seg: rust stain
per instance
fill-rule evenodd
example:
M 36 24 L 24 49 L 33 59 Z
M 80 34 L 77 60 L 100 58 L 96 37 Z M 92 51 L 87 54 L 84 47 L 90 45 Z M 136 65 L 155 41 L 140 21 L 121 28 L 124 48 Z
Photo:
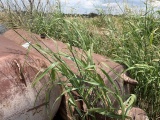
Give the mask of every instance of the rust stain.
M 20 81 L 25 84 L 26 88 L 27 86 L 26 81 L 24 75 L 23 74 L 23 70 L 21 64 L 17 62 L 19 61 L 15 60 L 14 61 L 15 63 L 18 68 L 18 72 Z

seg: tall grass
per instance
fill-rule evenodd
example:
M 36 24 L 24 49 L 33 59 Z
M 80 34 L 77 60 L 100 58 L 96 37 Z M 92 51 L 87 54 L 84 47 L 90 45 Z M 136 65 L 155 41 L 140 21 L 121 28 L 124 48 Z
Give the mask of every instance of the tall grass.
M 93 51 L 100 54 L 110 57 L 116 61 L 124 64 L 130 68 L 130 76 L 136 79 L 139 83 L 135 90 L 138 99 L 136 104 L 146 111 L 152 120 L 159 119 L 160 115 L 160 51 L 159 46 L 160 48 L 160 20 L 158 19 L 160 14 L 148 8 L 147 3 L 145 14 L 140 14 L 136 15 L 131 13 L 126 14 L 117 16 L 107 15 L 102 15 L 94 18 L 74 17 L 67 17 L 58 11 L 50 11 L 44 12 L 40 4 L 37 10 L 35 5 L 31 11 L 31 4 L 30 9 L 26 9 L 26 11 L 22 12 L 23 10 L 16 11 L 12 9 L 11 5 L 7 3 L 6 5 L 2 5 L 5 15 L 2 13 L 1 21 L 6 23 L 10 28 L 16 27 L 26 29 L 38 34 L 42 34 L 43 33 L 49 36 L 62 41 L 70 44 L 70 50 L 72 50 L 72 46 L 76 46 L 82 48 L 88 52 L 91 48 L 91 44 L 93 44 Z M 68 55 L 63 56 L 74 60 L 76 66 L 79 67 L 79 74 L 82 74 L 82 78 L 77 77 L 64 62 L 60 59 L 58 59 L 59 67 L 55 68 L 59 70 L 56 71 L 62 72 L 70 81 L 73 85 L 73 88 L 63 87 L 67 90 L 78 90 L 78 93 L 83 97 L 86 104 L 91 109 L 91 113 L 93 111 L 89 105 L 88 99 L 84 99 L 89 97 L 85 94 L 86 88 L 85 84 L 79 88 L 80 82 L 85 83 L 86 81 L 93 81 L 89 83 L 91 87 L 87 90 L 94 91 L 100 88 L 102 93 L 94 93 L 98 96 L 103 99 L 108 97 L 107 95 L 101 96 L 107 91 L 101 82 L 96 82 L 101 80 L 101 78 L 94 75 L 97 75 L 94 70 L 94 66 L 91 61 L 89 62 L 74 57 L 74 53 L 72 56 Z M 98 112 L 102 110 L 94 109 L 94 111 Z M 51 6 L 50 4 L 46 4 L 46 6 Z M 57 10 L 57 4 L 54 10 Z M 98 87 L 94 88 L 93 84 Z M 90 115 L 90 111 L 88 111 L 88 115 Z M 92 57 L 87 59 L 92 60 Z M 87 73 L 87 79 L 84 79 L 86 76 Z M 114 112 L 111 109 L 107 111 L 110 111 Z M 119 97 L 116 98 L 121 101 Z M 18 6 L 15 3 L 14 6 Z M 157 17 L 154 17 L 156 13 Z M 53 55 L 51 53 L 47 55 Z M 71 101 L 75 101 L 72 98 Z M 109 116 L 107 112 L 105 114 Z M 75 78 L 77 81 L 76 83 Z
M 148 9 L 146 9 L 146 14 L 143 16 L 138 15 L 132 16 L 126 16 L 123 18 L 124 20 L 122 23 L 121 32 L 117 32 L 118 34 L 118 38 L 114 38 L 113 34 L 109 37 L 111 41 L 112 45 L 112 48 L 115 48 L 113 52 L 115 60 L 116 60 L 130 67 L 135 68 L 130 71 L 131 76 L 132 76 L 138 80 L 139 84 L 136 89 L 135 92 L 138 96 L 138 102 L 137 104 L 142 108 L 146 110 L 149 115 L 151 119 L 158 119 L 160 114 L 159 109 L 160 111 L 160 101 L 159 90 L 160 86 L 159 82 L 160 78 L 160 65 L 159 67 L 160 59 L 160 51 L 159 47 L 160 43 L 159 40 L 160 36 L 159 32 L 160 30 L 160 26 L 159 28 L 160 23 L 159 19 L 155 18 L 153 11 L 148 11 Z
M 83 52 L 82 56 L 78 57 L 77 54 L 78 51 L 76 51 L 69 44 L 68 48 L 69 46 L 70 53 L 62 53 L 60 50 L 59 53 L 54 53 L 53 51 L 49 51 L 44 55 L 48 55 L 48 56 L 53 58 L 53 60 L 47 70 L 50 69 L 51 75 L 52 80 L 57 80 L 56 76 L 59 72 L 60 73 L 68 80 L 64 81 L 61 81 L 57 84 L 60 84 L 64 90 L 63 94 L 62 95 L 68 94 L 69 96 L 68 102 L 67 102 L 69 107 L 72 108 L 71 110 L 71 118 L 76 120 L 77 119 L 87 120 L 90 119 L 96 120 L 96 115 L 103 115 L 109 117 L 109 118 L 120 119 L 124 120 L 124 119 L 128 117 L 126 116 L 128 111 L 132 106 L 133 105 L 136 98 L 134 95 L 131 95 L 126 102 L 122 97 L 113 81 L 103 69 L 100 70 L 106 75 L 114 89 L 112 90 L 104 84 L 103 80 L 100 75 L 96 72 L 96 67 L 92 60 L 92 48 L 87 51 L 83 51 Z M 115 101 L 117 101 L 118 104 L 120 108 L 115 108 L 113 103 L 112 102 L 111 97 L 113 97 Z M 45 73 L 41 73 L 36 80 L 36 82 L 40 80 L 46 73 L 46 71 L 43 72 Z M 71 65 L 67 65 L 69 64 L 65 63 L 64 59 L 72 60 L 73 64 Z M 77 106 L 76 102 L 82 102 L 83 109 L 81 109 Z M 74 91 L 76 91 L 77 92 L 79 96 L 76 96 L 79 98 L 75 98 Z M 118 110 L 119 110 L 123 111 L 121 115 L 117 114 Z M 43 54 L 45 50 L 43 47 L 43 49 L 39 49 L 39 51 L 43 51 Z M 74 72 L 76 68 L 77 72 Z M 75 111 L 72 111 L 74 107 Z M 61 76 L 60 79 L 62 79 Z M 85 58 L 83 57 L 86 56 Z
M 133 70 L 130 71 L 130 75 L 136 79 L 139 83 L 135 91 L 136 95 L 137 95 L 138 99 L 137 105 L 146 110 L 151 120 L 152 119 L 159 119 L 160 112 L 160 101 L 159 90 L 160 86 L 159 82 L 160 78 L 160 48 L 159 50 L 160 43 L 159 38 L 160 40 L 160 33 L 159 35 L 160 29 L 160 23 L 159 19 L 155 17 L 155 14 L 159 17 L 159 13 L 158 16 L 157 13 L 152 10 L 151 10 L 146 7 L 146 13 L 143 15 L 132 15 L 122 16 L 116 17 L 104 18 L 106 22 L 104 24 L 106 25 L 105 28 L 110 31 L 110 34 L 105 36 L 105 37 L 101 39 L 103 43 L 102 44 L 106 42 L 105 46 L 100 46 L 104 51 L 106 47 L 106 51 L 102 54 L 109 56 L 113 58 L 117 61 L 121 63 L 123 63 L 127 66 Z M 117 26 L 117 24 L 115 20 L 115 18 L 119 22 Z M 98 52 L 100 51 L 99 47 L 97 51 Z

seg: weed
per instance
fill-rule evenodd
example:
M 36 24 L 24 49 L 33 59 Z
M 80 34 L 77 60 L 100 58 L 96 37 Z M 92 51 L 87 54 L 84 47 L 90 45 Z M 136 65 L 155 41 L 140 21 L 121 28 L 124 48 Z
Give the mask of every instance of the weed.
M 26 29 L 38 34 L 46 34 L 46 35 L 70 44 L 70 46 L 75 46 L 79 47 L 87 51 L 91 49 L 91 45 L 93 44 L 93 52 L 110 57 L 116 61 L 125 64 L 130 70 L 129 72 L 132 77 L 138 80 L 139 84 L 135 90 L 138 100 L 137 105 L 146 111 L 151 119 L 158 119 L 160 114 L 160 70 L 160 40 L 160 27 L 159 12 L 156 12 L 148 8 L 147 3 L 145 14 L 140 14 L 136 15 L 131 12 L 126 14 L 114 16 L 115 15 L 102 15 L 92 18 L 85 18 L 80 16 L 76 17 L 67 17 L 59 11 L 48 11 L 50 7 L 60 8 L 60 4 L 54 6 L 46 2 L 46 9 L 44 10 L 41 3 L 36 6 L 32 4 L 28 8 L 24 3 L 23 8 L 14 3 L 12 5 L 17 11 L 11 7 L 11 3 L 7 2 L 6 1 L 6 5 L 2 4 L 3 13 L 1 13 L 1 21 L 6 23 L 8 27 L 15 28 L 21 28 Z M 103 99 L 109 97 L 103 93 L 108 92 L 107 91 L 102 84 L 100 87 L 96 87 L 96 89 L 92 86 L 93 84 L 96 86 L 100 85 L 100 79 L 102 79 L 97 76 L 93 76 L 96 74 L 88 69 L 95 68 L 90 64 L 85 62 L 80 59 L 76 58 L 72 55 L 67 57 L 74 60 L 76 66 L 79 67 L 79 73 L 82 74 L 82 79 L 80 83 L 78 83 L 79 79 L 68 67 L 64 62 L 59 59 L 61 64 L 57 69 L 67 77 L 73 85 L 73 89 L 78 89 L 78 93 L 82 95 L 85 98 L 88 96 L 84 93 L 86 86 L 78 87 L 83 83 L 88 82 L 92 87 L 88 90 L 95 91 L 98 89 L 102 89 L 101 93 L 95 93 L 98 97 Z M 88 115 L 89 115 L 94 111 L 98 112 L 101 114 L 105 114 L 109 116 L 109 113 L 105 113 L 104 110 L 100 109 L 93 108 L 89 106 L 90 103 L 85 99 L 86 104 L 89 108 Z M 119 101 L 121 104 L 121 99 L 117 93 L 116 96 Z M 64 88 L 68 90 L 72 88 Z M 83 79 L 87 76 L 87 79 Z M 73 101 L 75 100 L 71 99 L 72 103 Z M 112 111 L 111 109 L 107 111 Z M 70 48 L 72 51 L 72 47 Z

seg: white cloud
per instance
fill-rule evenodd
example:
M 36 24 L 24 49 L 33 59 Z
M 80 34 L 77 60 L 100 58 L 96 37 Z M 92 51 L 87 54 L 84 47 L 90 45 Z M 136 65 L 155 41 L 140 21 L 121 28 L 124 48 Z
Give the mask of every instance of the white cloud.
M 124 5 L 121 3 L 111 2 L 113 3 L 106 3 L 102 4 L 103 7 L 116 8 L 122 7 Z
M 75 6 L 79 5 L 80 7 L 89 8 L 95 8 L 93 7 L 101 4 L 103 4 L 99 1 L 101 0 L 59 0 L 62 2 L 60 3 L 66 6 L 71 5 L 71 6 Z
M 101 0 L 60 0 L 61 2 L 61 4 L 65 10 L 66 13 L 70 12 L 72 10 L 73 13 L 74 11 L 80 13 L 87 13 L 95 11 L 93 12 L 95 12 L 97 7 L 100 7 L 102 4 Z
M 97 7 L 101 6 L 102 4 L 102 2 L 101 2 L 97 0 L 98 1 L 93 0 L 89 0 L 84 2 L 83 1 L 82 6 L 87 9 L 92 9 L 90 8 L 95 9 Z
M 151 6 L 156 7 L 160 7 L 160 1 L 155 0 L 151 2 Z

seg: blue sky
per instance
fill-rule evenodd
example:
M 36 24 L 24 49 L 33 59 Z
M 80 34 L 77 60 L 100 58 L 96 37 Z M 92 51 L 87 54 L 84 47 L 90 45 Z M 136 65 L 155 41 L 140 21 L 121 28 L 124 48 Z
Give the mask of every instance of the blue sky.
M 144 10 L 145 8 L 145 6 L 146 0 L 60 0 L 61 2 L 62 7 L 62 11 L 66 13 L 80 13 L 80 14 L 93 12 L 97 12 L 97 10 L 103 10 L 107 13 L 118 14 L 123 12 L 123 8 L 126 6 L 129 6 L 130 9 L 131 7 L 134 12 L 138 12 L 140 10 Z M 148 4 L 154 7 L 159 6 L 160 6 L 160 1 L 156 0 L 151 0 L 154 2 L 149 3 L 148 1 Z
M 141 10 L 145 10 L 145 5 L 146 1 L 151 1 L 153 2 L 148 2 L 149 5 L 155 7 L 156 9 L 160 8 L 160 0 L 59 0 L 61 4 L 61 6 L 62 12 L 66 13 L 70 13 L 87 14 L 93 12 L 101 11 L 102 10 L 107 14 L 119 14 L 123 13 L 125 7 L 128 6 L 130 8 L 136 13 Z M 46 3 L 46 1 L 50 1 L 51 4 L 56 2 L 56 0 L 41 0 L 41 2 Z M 22 0 L 16 0 L 17 1 L 22 5 L 20 1 L 24 1 Z M 39 0 L 35 0 L 36 4 L 38 1 Z M 28 0 L 25 0 L 25 2 L 26 4 Z M 2 0 L 0 1 L 5 1 L 6 3 L 6 0 Z M 10 0 L 10 1 L 14 1 L 15 0 Z M 157 7 L 159 8 L 156 8 Z

